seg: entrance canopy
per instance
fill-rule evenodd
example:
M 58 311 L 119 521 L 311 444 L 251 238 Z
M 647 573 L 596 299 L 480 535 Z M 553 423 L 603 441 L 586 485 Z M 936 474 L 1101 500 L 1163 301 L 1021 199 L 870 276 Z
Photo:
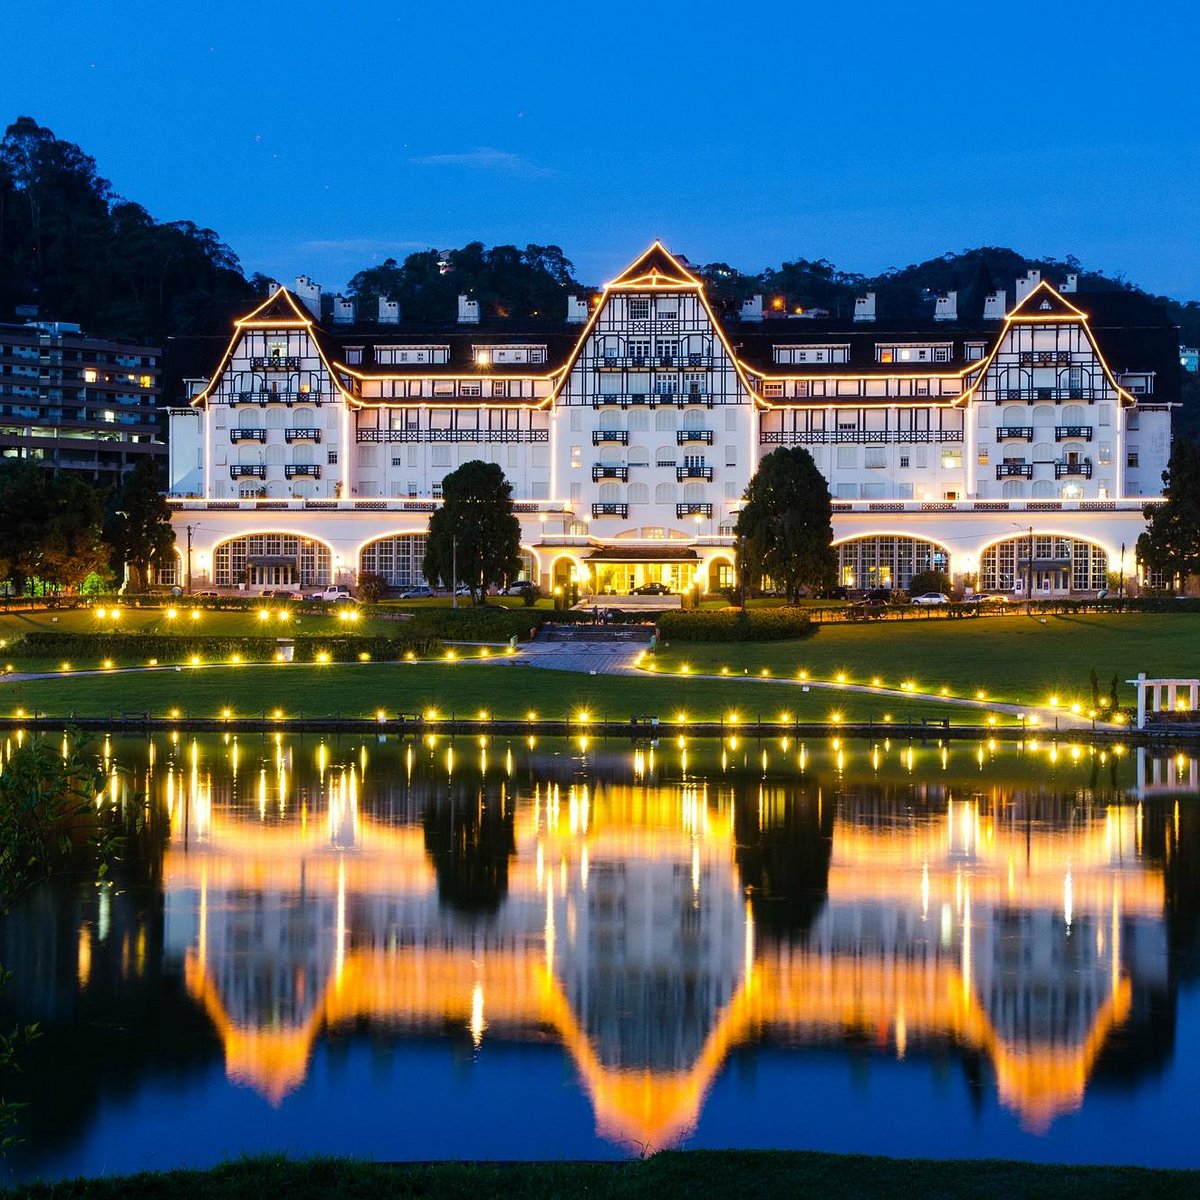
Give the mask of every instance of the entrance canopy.
M 689 547 L 672 546 L 668 545 L 641 544 L 626 547 L 610 545 L 596 548 L 586 556 L 587 561 L 599 563 L 662 563 L 666 562 L 695 563 L 699 557 L 695 550 Z

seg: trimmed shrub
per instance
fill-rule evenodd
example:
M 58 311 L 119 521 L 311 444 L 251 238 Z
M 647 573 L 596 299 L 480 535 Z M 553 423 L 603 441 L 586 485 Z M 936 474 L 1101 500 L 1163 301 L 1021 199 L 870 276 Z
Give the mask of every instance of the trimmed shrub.
M 13 647 L 15 657 L 23 652 L 34 657 L 76 661 L 82 665 L 109 658 L 123 666 L 145 663 L 153 658 L 164 664 L 183 663 L 195 655 L 207 662 L 227 661 L 237 654 L 246 662 L 272 662 L 279 647 L 275 637 L 225 637 L 123 633 L 76 634 L 34 630 Z M 307 635 L 292 638 L 294 661 L 315 662 L 319 654 L 327 653 L 333 662 L 356 662 L 364 652 L 377 661 L 396 661 L 410 651 L 418 655 L 434 654 L 440 649 L 439 641 L 431 637 L 364 637 Z
M 709 642 L 764 641 L 805 638 L 815 631 L 806 611 L 798 608 L 783 608 L 744 610 L 735 608 L 712 611 L 673 611 L 660 614 L 657 623 L 658 634 L 664 639 L 685 642 Z

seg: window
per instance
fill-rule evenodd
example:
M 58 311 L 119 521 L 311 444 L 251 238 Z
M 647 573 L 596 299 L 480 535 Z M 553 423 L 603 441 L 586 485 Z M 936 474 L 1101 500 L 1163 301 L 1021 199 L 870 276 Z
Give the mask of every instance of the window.
M 345 360 L 348 365 L 360 365 L 363 360 L 363 347 L 347 347 L 345 351 Z
M 865 450 L 865 459 L 864 466 L 869 469 L 883 469 L 887 467 L 886 456 L 886 449 L 881 446 L 868 446 Z
M 904 454 L 899 456 L 899 465 L 901 469 L 907 469 L 910 465 L 910 455 Z
M 578 445 L 572 445 L 570 449 L 570 464 L 572 468 L 580 468 L 582 464 L 582 448 Z
M 459 394 L 465 397 L 482 397 L 482 385 L 480 380 L 465 380 L 460 383 Z
M 630 297 L 629 302 L 629 318 L 632 320 L 648 320 L 650 316 L 650 301 L 648 297 Z
M 338 450 L 331 448 L 327 452 L 327 461 L 328 465 L 337 465 L 338 459 Z
M 1102 442 L 1098 446 L 1098 460 L 1101 465 L 1109 465 L 1111 461 L 1111 444 Z
M 941 453 L 941 464 L 943 469 L 952 470 L 962 469 L 962 453 L 961 449 L 944 448 Z
M 728 467 L 737 467 L 737 449 L 735 444 L 727 444 L 725 450 L 725 465 Z
M 1139 464 L 1139 460 L 1138 451 L 1132 450 L 1127 453 L 1127 468 L 1137 468 Z
M 782 398 L 784 395 L 784 384 L 781 382 L 774 382 L 764 381 L 763 386 L 763 396 L 767 398 Z
M 854 469 L 857 465 L 857 448 L 853 446 L 837 446 L 836 463 L 837 467 L 841 469 Z

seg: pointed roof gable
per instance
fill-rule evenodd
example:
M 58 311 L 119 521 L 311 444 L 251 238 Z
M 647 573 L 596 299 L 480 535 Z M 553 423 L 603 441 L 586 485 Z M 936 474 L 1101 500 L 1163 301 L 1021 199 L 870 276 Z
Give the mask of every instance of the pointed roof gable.
M 234 322 L 238 326 L 281 326 L 312 325 L 315 320 L 308 309 L 299 302 L 287 288 L 280 287 L 250 313 Z
M 1087 314 L 1067 301 L 1051 284 L 1042 281 L 1006 315 L 1008 320 L 1075 319 L 1086 319 Z
M 701 281 L 684 267 L 657 239 L 643 254 L 626 268 L 618 277 L 607 284 L 606 289 L 684 287 L 701 287 Z

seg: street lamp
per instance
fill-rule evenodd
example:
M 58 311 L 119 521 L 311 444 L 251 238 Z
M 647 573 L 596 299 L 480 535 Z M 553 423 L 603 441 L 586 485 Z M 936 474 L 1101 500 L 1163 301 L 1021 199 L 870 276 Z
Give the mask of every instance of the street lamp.
M 200 528 L 199 522 L 196 525 L 190 524 L 185 525 L 187 542 L 186 551 L 186 590 L 189 595 L 192 591 L 192 543 L 193 531 Z

